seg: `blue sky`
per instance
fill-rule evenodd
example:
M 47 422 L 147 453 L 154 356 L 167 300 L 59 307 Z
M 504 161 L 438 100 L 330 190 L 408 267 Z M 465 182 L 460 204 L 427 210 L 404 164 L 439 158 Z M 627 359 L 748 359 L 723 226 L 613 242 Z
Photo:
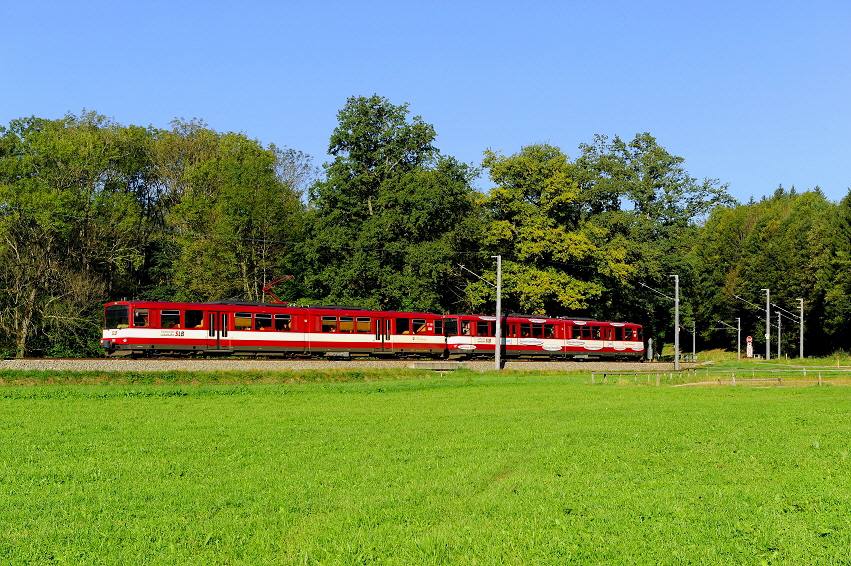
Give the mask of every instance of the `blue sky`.
M 67 111 L 95 110 L 122 123 L 165 128 L 174 117 L 201 118 L 217 131 L 240 131 L 263 142 L 307 151 L 320 166 L 338 113 L 349 96 L 379 94 L 395 104 L 409 103 L 411 112 L 435 126 L 440 151 L 476 165 L 487 147 L 509 155 L 534 142 L 550 142 L 575 158 L 578 145 L 600 134 L 630 139 L 638 132 L 650 132 L 669 152 L 683 157 L 691 176 L 719 178 L 741 202 L 771 194 L 780 185 L 805 190 L 819 185 L 831 201 L 846 196 L 851 181 L 851 2 L 471 2 L 428 2 L 150 1 L 146 2 L 30 0 L 0 2 L 0 125 L 22 116 L 61 118 Z

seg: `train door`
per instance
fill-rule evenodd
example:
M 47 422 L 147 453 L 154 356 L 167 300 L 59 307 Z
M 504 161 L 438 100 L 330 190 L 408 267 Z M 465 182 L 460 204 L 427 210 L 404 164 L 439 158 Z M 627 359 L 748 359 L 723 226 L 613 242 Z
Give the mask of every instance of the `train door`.
M 394 349 L 390 338 L 391 330 L 391 318 L 375 318 L 375 332 L 374 336 L 375 340 L 374 351 L 378 353 L 390 353 Z
M 603 347 L 609 351 L 614 350 L 614 336 L 615 332 L 613 327 L 602 327 L 602 337 L 604 341 Z
M 208 333 L 207 340 L 207 351 L 214 351 L 218 350 L 225 351 L 230 351 L 231 347 L 231 340 L 228 329 L 230 313 L 224 312 L 207 312 Z

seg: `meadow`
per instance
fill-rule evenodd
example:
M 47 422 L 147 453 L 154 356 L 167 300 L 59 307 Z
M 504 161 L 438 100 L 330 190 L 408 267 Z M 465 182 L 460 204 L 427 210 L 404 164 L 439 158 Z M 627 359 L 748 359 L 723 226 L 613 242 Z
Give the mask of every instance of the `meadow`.
M 419 374 L 403 379 L 337 379 L 229 384 L 227 376 L 202 384 L 147 384 L 128 379 L 97 385 L 0 386 L 0 562 L 11 564 L 832 564 L 851 564 L 851 389 L 844 387 L 648 387 L 589 385 L 589 375 L 526 372 L 478 373 L 464 371 L 445 375 Z

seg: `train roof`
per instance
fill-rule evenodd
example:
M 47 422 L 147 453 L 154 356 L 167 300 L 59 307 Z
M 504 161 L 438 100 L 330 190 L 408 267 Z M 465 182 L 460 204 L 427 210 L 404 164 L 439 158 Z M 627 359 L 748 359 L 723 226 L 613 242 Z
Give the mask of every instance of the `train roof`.
M 359 313 L 374 316 L 391 316 L 458 317 L 477 318 L 483 320 L 496 320 L 496 315 L 459 313 L 446 315 L 419 311 L 392 311 L 374 310 L 359 306 L 345 305 L 295 305 L 283 303 L 268 303 L 247 301 L 237 298 L 226 299 L 206 302 L 181 302 L 138 300 L 139 299 L 116 301 L 106 303 L 106 307 L 117 305 L 130 305 L 143 308 L 202 309 L 211 307 L 224 308 L 229 307 L 234 310 L 240 308 L 287 309 L 300 312 L 311 310 L 318 311 L 328 311 L 349 312 L 356 316 Z M 525 320 L 536 322 L 573 322 L 581 325 L 591 323 L 620 325 L 642 326 L 638 323 L 602 321 L 590 318 L 563 316 L 554 317 L 549 315 L 539 315 L 511 312 L 503 315 L 504 320 L 520 321 Z
M 515 321 L 522 320 L 556 322 L 574 322 L 580 324 L 596 323 L 601 324 L 621 325 L 642 326 L 638 323 L 605 321 L 589 318 L 562 316 L 555 317 L 548 315 L 539 315 L 520 313 L 508 313 L 503 315 L 503 319 Z M 475 318 L 486 320 L 496 320 L 496 315 L 480 314 L 452 314 L 444 316 Z
M 392 311 L 374 310 L 359 306 L 333 305 L 296 305 L 281 303 L 267 303 L 246 301 L 239 299 L 226 299 L 207 302 L 179 302 L 138 300 L 134 299 L 109 302 L 104 306 L 125 305 L 131 305 L 135 307 L 150 308 L 199 309 L 214 307 L 219 308 L 230 307 L 235 310 L 239 308 L 288 309 L 302 312 L 307 310 L 326 311 L 339 311 L 386 316 L 409 316 L 413 315 L 439 317 L 444 316 L 439 314 L 424 312 Z

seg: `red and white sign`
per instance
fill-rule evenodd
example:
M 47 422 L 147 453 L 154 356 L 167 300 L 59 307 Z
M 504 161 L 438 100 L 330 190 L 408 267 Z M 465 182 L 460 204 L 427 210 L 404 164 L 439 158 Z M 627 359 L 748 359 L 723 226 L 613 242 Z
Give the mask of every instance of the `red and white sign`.
M 746 340 L 748 344 L 750 344 L 754 341 L 753 340 L 752 336 L 747 336 Z

